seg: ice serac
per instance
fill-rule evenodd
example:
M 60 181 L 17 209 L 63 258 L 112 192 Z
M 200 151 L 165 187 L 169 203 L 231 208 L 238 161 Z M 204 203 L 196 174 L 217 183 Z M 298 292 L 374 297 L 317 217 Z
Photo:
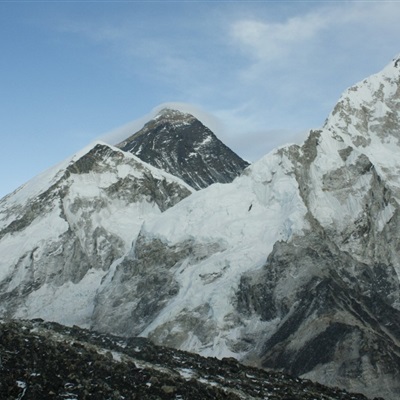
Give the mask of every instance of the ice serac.
M 161 111 L 139 131 L 116 146 L 123 150 L 130 152 L 146 162 L 179 177 L 195 189 L 202 189 L 213 183 L 229 183 L 241 173 L 249 164 L 238 156 L 215 136 L 213 132 L 192 115 L 176 110 L 166 108 Z
M 281 147 L 247 168 L 243 174 L 228 185 L 216 184 L 194 194 L 162 214 L 146 220 L 131 251 L 107 276 L 98 292 L 92 324 L 93 328 L 124 335 L 139 334 L 159 343 L 212 356 L 233 356 L 249 364 L 280 369 L 330 385 L 339 386 L 371 396 L 381 396 L 388 400 L 396 400 L 400 391 L 400 189 L 400 60 L 394 60 L 383 71 L 346 90 L 322 129 L 311 131 L 304 144 Z
M 62 164 L 44 173 L 0 201 L 0 307 L 0 316 L 5 317 L 38 317 L 71 325 L 89 326 L 92 313 L 95 293 L 103 277 L 113 263 L 128 251 L 145 218 L 162 212 L 190 194 L 193 190 L 181 180 L 144 163 L 133 155 L 101 143 L 97 143 L 85 149 Z

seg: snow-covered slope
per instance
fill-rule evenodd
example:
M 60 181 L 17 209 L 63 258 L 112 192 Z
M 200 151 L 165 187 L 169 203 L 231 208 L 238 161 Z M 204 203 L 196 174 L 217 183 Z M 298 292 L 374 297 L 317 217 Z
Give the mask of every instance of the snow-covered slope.
M 141 159 L 182 179 L 191 186 L 196 189 L 204 188 L 214 183 L 229 183 L 241 173 L 249 164 L 243 160 L 216 137 L 213 132 L 192 115 L 175 109 L 166 108 L 162 110 L 139 131 L 135 133 L 121 143 L 116 146 L 135 155 Z
M 280 239 L 286 241 L 308 225 L 304 218 L 307 211 L 298 192 L 292 164 L 288 158 L 277 153 L 262 160 L 247 170 L 245 174 L 229 185 L 215 184 L 204 190 L 193 194 L 158 218 L 147 220 L 131 253 L 118 267 L 111 280 L 106 280 L 98 297 L 94 317 L 95 329 L 109 330 L 119 334 L 141 334 L 157 336 L 155 332 L 161 332 L 159 340 L 184 349 L 200 352 L 205 355 L 227 356 L 236 353 L 229 349 L 228 341 L 235 338 L 229 318 L 234 309 L 232 297 L 244 272 L 262 267 L 275 242 Z M 203 340 L 187 326 L 181 326 L 180 320 L 186 324 L 185 317 L 193 318 L 203 324 L 204 334 L 207 339 Z M 192 310 L 197 310 L 195 318 Z
M 400 93 L 399 74 L 400 58 L 391 63 L 379 73 L 370 77 L 348 89 L 342 96 L 326 122 L 324 127 L 330 131 L 340 133 L 348 146 L 359 148 L 372 162 L 378 172 L 396 194 L 397 198 L 400 198 L 399 184 L 399 177 L 400 173 L 398 152 L 400 143 Z
M 0 208 L 0 311 L 2 316 L 19 317 L 39 317 L 68 324 L 77 324 L 84 326 L 89 324 L 94 303 L 94 295 L 105 273 L 115 261 L 128 251 L 146 216 L 158 214 L 190 194 L 192 189 L 177 178 L 158 170 L 129 154 L 101 143 L 97 143 L 83 150 L 68 160 L 44 173 L 1 200 Z
M 399 191 L 400 152 L 399 137 L 400 64 L 395 60 L 384 71 L 347 90 L 323 128 L 312 132 L 302 146 L 292 145 L 278 149 L 251 166 L 230 185 L 214 185 L 192 195 L 164 213 L 146 221 L 131 251 L 104 281 L 97 295 L 92 327 L 125 335 L 140 334 L 167 345 L 214 356 L 233 356 L 250 363 L 273 368 L 279 368 L 329 384 L 342 386 L 371 395 L 383 395 L 388 399 L 396 399 L 400 390 L 400 250 L 398 238 L 400 234 Z

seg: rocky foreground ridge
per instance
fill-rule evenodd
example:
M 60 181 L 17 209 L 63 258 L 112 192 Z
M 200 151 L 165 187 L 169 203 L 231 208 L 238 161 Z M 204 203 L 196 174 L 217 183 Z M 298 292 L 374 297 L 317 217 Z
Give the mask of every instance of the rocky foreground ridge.
M 197 355 L 154 345 L 145 338 L 123 338 L 81 329 L 75 326 L 68 327 L 39 320 L 21 321 L 0 321 L 0 397 L 5 400 L 26 399 L 38 400 L 47 399 L 67 399 L 71 400 L 98 399 L 120 400 L 127 399 L 149 399 L 216 400 L 220 399 L 243 400 L 259 399 L 282 400 L 367 400 L 362 394 L 351 394 L 338 388 L 329 388 L 306 380 L 302 380 L 285 374 L 243 366 L 233 359 L 204 358 Z

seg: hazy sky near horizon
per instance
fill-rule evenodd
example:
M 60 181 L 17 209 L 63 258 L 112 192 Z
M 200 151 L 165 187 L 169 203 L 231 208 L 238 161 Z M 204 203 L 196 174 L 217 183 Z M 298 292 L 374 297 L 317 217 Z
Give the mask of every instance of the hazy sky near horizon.
M 108 132 L 121 132 L 120 126 L 131 129 L 140 126 L 160 104 L 173 103 L 197 114 L 229 146 L 241 156 L 251 161 L 255 161 L 278 145 L 300 140 L 309 129 L 320 127 L 345 89 L 381 69 L 400 53 L 400 1 L 222 1 L 167 1 L 72 1 L 0 0 L 0 106 L 2 150 L 0 161 L 0 198 L 40 172 L 59 162 L 96 139 L 113 137 Z

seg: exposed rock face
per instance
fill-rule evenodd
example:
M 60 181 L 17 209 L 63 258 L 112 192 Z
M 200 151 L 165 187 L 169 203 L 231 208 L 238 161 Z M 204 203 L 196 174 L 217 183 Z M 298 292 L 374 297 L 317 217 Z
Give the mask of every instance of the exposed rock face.
M 90 332 L 77 327 L 67 328 L 57 324 L 44 323 L 37 320 L 32 322 L 27 321 L 0 323 L 0 367 L 2 378 L 0 382 L 0 397 L 5 400 L 28 398 L 29 399 L 61 398 L 76 399 L 192 399 L 196 400 L 241 399 L 262 399 L 281 400 L 285 399 L 308 400 L 316 399 L 331 400 L 366 400 L 365 396 L 358 394 L 351 394 L 339 389 L 331 389 L 306 380 L 302 380 L 280 373 L 268 372 L 242 365 L 233 359 L 218 360 L 214 358 L 206 358 L 168 348 L 155 346 L 143 338 L 124 338 Z
M 134 134 L 117 146 L 123 150 L 134 154 L 146 162 L 179 177 L 195 189 L 204 188 L 215 182 L 228 183 L 238 176 L 249 164 L 243 160 L 219 140 L 213 133 L 191 114 L 183 113 L 177 110 L 163 109 L 154 119 L 149 122 L 138 132 Z
M 91 317 L 95 293 L 103 277 L 114 261 L 124 255 L 130 248 L 132 241 L 139 231 L 144 218 L 164 211 L 191 193 L 191 189 L 181 181 L 145 164 L 134 156 L 102 144 L 97 144 L 59 166 L 45 173 L 2 200 L 0 206 L 0 251 L 2 255 L 0 262 L 0 312 L 2 316 L 39 317 L 71 324 L 88 325 Z
M 135 254 L 125 257 L 123 261 L 118 264 L 115 271 L 111 271 L 109 275 L 112 276 L 112 285 L 108 280 L 104 281 L 96 297 L 96 302 L 91 324 L 100 330 L 122 335 L 126 334 L 137 335 L 145 329 L 165 307 L 172 298 L 176 297 L 180 290 L 180 286 L 175 276 L 177 271 L 181 266 L 181 260 L 194 264 L 199 260 L 219 250 L 218 248 L 195 246 L 192 239 L 182 243 L 177 246 L 173 246 L 166 251 L 165 245 L 159 239 L 149 240 L 139 235 L 135 248 Z M 166 344 L 166 338 L 162 341 Z
M 295 375 L 312 378 L 329 385 L 342 385 L 354 391 L 366 392 L 371 396 L 383 395 L 381 387 L 390 387 L 391 399 L 400 389 L 399 381 L 400 361 L 397 340 L 400 336 L 400 311 L 390 306 L 388 293 L 399 292 L 399 284 L 392 266 L 375 264 L 369 265 L 358 263 L 346 252 L 342 252 L 326 239 L 309 232 L 306 236 L 293 238 L 290 243 L 277 242 L 263 269 L 244 275 L 241 280 L 238 292 L 238 310 L 245 315 L 259 314 L 262 320 L 280 320 L 273 334 L 266 337 L 262 348 L 255 352 L 249 351 L 247 358 L 252 361 L 259 359 L 262 366 L 282 369 Z

